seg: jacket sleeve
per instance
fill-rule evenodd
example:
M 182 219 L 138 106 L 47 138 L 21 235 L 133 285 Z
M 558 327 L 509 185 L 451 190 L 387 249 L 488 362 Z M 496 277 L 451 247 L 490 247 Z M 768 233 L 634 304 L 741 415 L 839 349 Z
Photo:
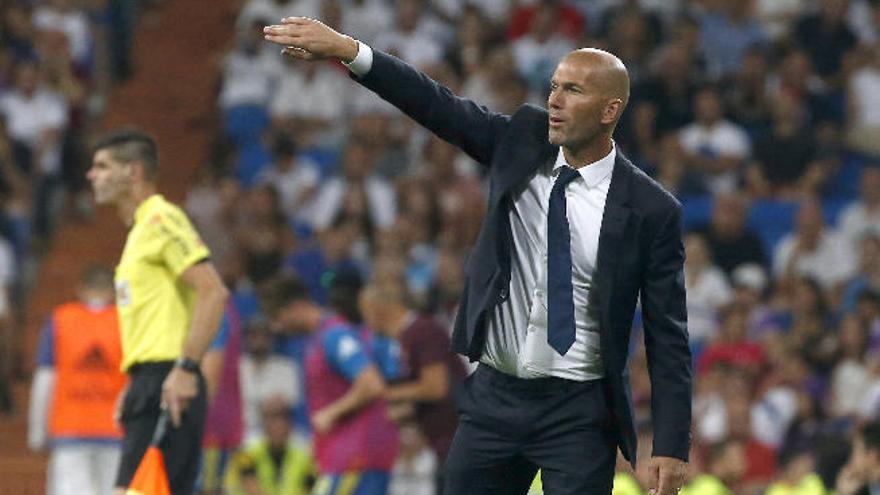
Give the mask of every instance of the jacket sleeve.
M 456 96 L 448 89 L 415 68 L 395 57 L 374 49 L 372 66 L 366 74 L 360 78 L 353 76 L 355 80 L 395 106 L 414 120 L 443 139 L 458 147 L 478 162 L 488 166 L 491 161 L 493 149 L 508 125 L 509 116 L 494 112 L 472 101 Z
M 675 204 L 663 220 L 651 243 L 641 291 L 645 343 L 652 390 L 652 420 L 654 432 L 653 455 L 675 457 L 684 460 L 688 459 L 691 437 L 691 404 L 692 396 L 691 373 L 691 357 L 688 341 L 686 303 L 683 268 L 684 250 L 682 239 L 682 218 L 681 207 Z

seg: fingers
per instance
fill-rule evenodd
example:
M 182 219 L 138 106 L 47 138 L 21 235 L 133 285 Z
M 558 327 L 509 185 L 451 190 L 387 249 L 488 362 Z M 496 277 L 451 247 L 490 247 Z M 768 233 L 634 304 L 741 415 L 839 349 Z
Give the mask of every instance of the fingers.
M 286 55 L 302 60 L 313 60 L 315 59 L 314 55 L 310 52 L 304 49 L 293 46 L 287 46 L 282 49 L 282 54 Z
M 657 493 L 659 474 L 659 466 L 652 461 L 649 467 L 647 484 L 651 495 L 656 495 Z
M 296 16 L 294 17 L 287 17 L 282 19 L 281 22 L 282 24 L 291 25 L 300 25 L 302 26 L 314 24 L 320 21 L 306 17 Z

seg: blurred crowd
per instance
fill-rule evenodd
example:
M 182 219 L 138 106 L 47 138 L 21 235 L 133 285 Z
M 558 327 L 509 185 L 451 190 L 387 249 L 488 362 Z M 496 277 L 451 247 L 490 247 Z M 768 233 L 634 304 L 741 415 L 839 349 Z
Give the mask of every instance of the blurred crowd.
M 87 139 L 96 119 L 104 110 L 107 90 L 114 82 L 127 79 L 131 75 L 130 44 L 136 12 L 149 2 L 142 0 L 5 0 L 0 5 L 0 415 L 13 409 L 8 389 L 9 376 L 23 374 L 22 303 L 32 284 L 40 255 L 45 251 L 64 204 L 79 214 L 87 213 L 90 207 L 85 181 Z
M 543 105 L 556 61 L 577 46 L 601 47 L 622 58 L 633 82 L 629 106 L 614 136 L 620 150 L 677 196 L 684 206 L 688 316 L 695 375 L 692 471 L 687 494 L 812 494 L 880 491 L 880 443 L 876 422 L 880 411 L 880 0 L 245 0 L 236 21 L 235 40 L 218 71 L 217 126 L 207 162 L 184 202 L 233 295 L 220 341 L 229 380 L 221 381 L 207 438 L 203 484 L 206 493 L 297 494 L 290 479 L 307 480 L 310 430 L 303 360 L 309 337 L 302 330 L 302 297 L 290 298 L 290 286 L 303 286 L 310 304 L 397 339 L 393 317 L 417 312 L 448 332 L 463 285 L 463 262 L 477 234 L 484 209 L 484 170 L 352 81 L 340 63 L 305 63 L 283 57 L 263 39 L 262 28 L 290 15 L 310 16 L 413 64 L 454 91 L 507 114 L 525 102 Z M 0 142 L 7 249 L 14 257 L 22 222 L 39 227 L 40 193 L 64 176 L 67 139 L 83 125 L 75 109 L 88 114 L 94 40 L 82 26 L 101 22 L 63 0 L 52 0 L 33 8 L 14 3 L 5 8 L 0 48 L 0 112 L 7 120 Z M 402 443 L 391 486 L 393 494 L 432 495 L 448 430 L 425 427 L 423 405 L 452 400 L 465 361 L 441 360 L 431 352 L 448 335 L 402 342 L 405 363 L 430 355 L 451 377 L 439 393 L 391 397 Z M 622 463 L 616 494 L 643 493 L 650 446 L 650 389 L 643 346 L 635 344 L 631 378 L 641 446 L 640 469 L 633 473 Z M 369 285 L 368 294 L 392 308 L 383 312 L 351 293 L 346 305 L 332 297 L 335 282 L 355 274 Z M 69 48 L 62 62 L 40 54 L 47 43 Z M 386 374 L 389 390 L 423 377 Z M 240 404 L 237 414 L 218 412 Z
M 223 61 L 218 99 L 218 130 L 211 163 L 185 203 L 237 296 L 249 300 L 241 321 L 266 311 L 260 293 L 280 275 L 301 279 L 316 302 L 326 304 L 328 282 L 338 271 L 355 270 L 372 283 L 402 287 L 411 309 L 428 314 L 448 329 L 463 282 L 461 268 L 483 213 L 484 170 L 354 83 L 338 63 L 308 64 L 282 57 L 262 40 L 262 27 L 290 15 L 309 15 L 418 67 L 459 94 L 506 114 L 524 103 L 543 104 L 556 61 L 577 46 L 595 46 L 610 50 L 626 63 L 632 79 L 632 100 L 614 139 L 623 152 L 677 196 L 685 207 L 689 326 L 695 369 L 694 475 L 714 476 L 730 493 L 800 493 L 815 475 L 831 490 L 848 458 L 852 433 L 880 415 L 880 108 L 880 2 L 863 0 L 535 1 L 379 0 L 249 0 L 237 18 L 237 41 Z M 632 382 L 643 440 L 650 439 L 650 393 L 642 346 L 635 346 Z M 277 345 L 268 353 L 276 361 L 301 365 L 294 345 Z M 416 456 L 401 459 L 401 477 L 424 468 Z M 296 408 L 304 394 L 285 389 L 283 398 Z M 282 325 L 268 324 L 277 342 L 288 340 Z M 633 482 L 644 485 L 646 473 L 634 473 Z

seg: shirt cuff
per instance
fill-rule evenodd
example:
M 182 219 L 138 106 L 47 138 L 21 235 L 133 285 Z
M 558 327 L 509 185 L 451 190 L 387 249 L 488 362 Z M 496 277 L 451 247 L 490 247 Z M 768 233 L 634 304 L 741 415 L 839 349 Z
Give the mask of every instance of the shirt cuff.
M 373 59 L 373 51 L 369 46 L 358 40 L 358 51 L 356 56 L 350 63 L 342 62 L 352 73 L 359 77 L 366 75 L 371 70 Z

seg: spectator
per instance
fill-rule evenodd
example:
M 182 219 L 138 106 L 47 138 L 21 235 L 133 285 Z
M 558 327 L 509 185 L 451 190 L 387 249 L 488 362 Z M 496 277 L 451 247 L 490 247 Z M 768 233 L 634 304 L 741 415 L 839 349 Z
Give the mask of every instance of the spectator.
M 697 369 L 701 373 L 706 372 L 718 363 L 720 363 L 739 368 L 747 372 L 752 378 L 760 376 L 766 363 L 764 351 L 758 343 L 748 340 L 748 334 L 749 314 L 744 306 L 730 304 L 719 311 L 720 328 L 717 338 L 713 340 L 700 356 Z
M 550 24 L 557 26 L 558 33 L 574 42 L 580 39 L 585 29 L 585 19 L 575 6 L 570 4 L 563 0 L 540 0 L 530 4 L 526 3 L 516 6 L 511 13 L 507 33 L 507 37 L 512 40 L 516 40 L 528 34 L 542 15 L 547 15 Z
M 855 495 L 859 493 L 876 493 L 880 488 L 880 423 L 873 422 L 866 425 L 854 437 L 852 453 L 848 463 L 843 469 L 837 479 L 836 488 L 838 495 Z
M 735 440 L 726 440 L 709 448 L 708 472 L 698 475 L 678 492 L 682 495 L 732 495 L 742 479 L 746 468 L 746 455 L 742 442 Z
M 348 0 L 345 4 L 342 14 L 341 27 L 343 31 L 349 33 L 357 39 L 377 39 L 380 34 L 389 30 L 393 23 L 394 18 L 391 6 L 383 0 Z
M 661 137 L 657 148 L 655 168 L 653 176 L 659 182 L 671 193 L 680 199 L 692 196 L 704 196 L 707 192 L 705 178 L 700 172 L 686 166 L 684 152 L 677 136 L 672 132 Z
M 877 138 L 880 134 L 880 105 L 874 97 L 880 90 L 880 49 L 875 48 L 866 48 L 865 61 L 862 65 L 854 70 L 848 79 L 847 90 L 848 119 L 847 142 L 854 149 L 863 153 L 875 155 L 880 155 L 880 145 Z
M 549 82 L 557 61 L 573 50 L 574 45 L 570 39 L 565 38 L 560 25 L 556 23 L 559 15 L 558 3 L 553 0 L 543 0 L 536 5 L 535 12 L 527 33 L 515 40 L 512 45 L 512 51 L 516 68 L 520 76 L 524 78 L 532 92 L 542 95 L 546 94 L 549 87 Z
M 769 91 L 768 84 L 771 72 L 767 57 L 763 49 L 755 47 L 746 51 L 743 55 L 742 63 L 732 78 L 732 82 L 724 92 L 724 96 L 730 108 L 731 117 L 743 126 L 752 139 L 758 138 L 768 129 L 770 121 L 770 113 L 773 108 L 771 103 L 772 97 Z
M 710 223 L 696 229 L 706 237 L 711 256 L 721 270 L 730 276 L 738 266 L 748 263 L 752 263 L 765 267 L 767 263 L 762 242 L 758 236 L 746 226 L 747 212 L 746 204 L 741 195 L 730 193 L 716 195 L 714 203 Z
M 785 236 L 777 246 L 774 256 L 774 273 L 776 277 L 808 276 L 817 280 L 825 290 L 831 290 L 846 280 L 854 271 L 854 257 L 848 244 L 837 232 L 825 225 L 822 214 L 820 201 L 813 199 L 806 199 L 802 203 L 796 219 L 795 231 Z
M 844 288 L 841 304 L 841 309 L 847 313 L 856 311 L 861 296 L 866 292 L 871 291 L 880 292 L 880 231 L 870 231 L 861 238 L 859 243 L 860 251 L 859 262 L 857 274 L 847 282 Z
M 869 375 L 865 360 L 868 342 L 867 330 L 856 315 L 849 315 L 842 320 L 839 331 L 839 337 L 840 359 L 834 367 L 831 374 L 830 400 L 829 411 L 832 417 L 839 418 L 855 418 L 858 414 L 869 385 Z
M 237 210 L 243 195 L 241 184 L 234 178 L 216 170 L 202 169 L 202 178 L 190 188 L 185 201 L 185 209 L 205 243 L 211 249 L 212 257 L 222 274 L 227 272 L 230 265 L 237 262 L 238 251 L 234 236 L 228 235 L 237 228 Z
M 315 472 L 314 461 L 310 447 L 294 435 L 291 422 L 290 405 L 282 399 L 276 398 L 266 400 L 259 405 L 260 422 L 262 426 L 259 438 L 249 446 L 236 454 L 231 463 L 224 482 L 225 490 L 231 495 L 309 495 L 315 480 Z
M 863 169 L 859 183 L 860 197 L 849 205 L 841 214 L 839 224 L 841 233 L 854 248 L 866 234 L 880 235 L 880 167 L 868 166 Z
M 700 34 L 702 47 L 709 65 L 709 72 L 711 77 L 716 80 L 729 76 L 740 66 L 743 56 L 749 48 L 765 42 L 765 35 L 759 22 L 754 18 L 752 10 L 752 2 L 744 2 L 737 0 L 722 0 L 715 3 L 716 7 L 705 13 L 700 22 Z
M 347 145 L 342 160 L 342 175 L 331 178 L 323 184 L 310 208 L 311 225 L 319 232 L 344 219 L 354 221 L 360 231 L 358 237 L 371 239 L 376 230 L 387 229 L 393 224 L 396 213 L 396 202 L 393 189 L 388 182 L 374 174 L 375 157 L 365 142 L 349 141 Z
M 277 189 L 281 207 L 288 221 L 305 222 L 304 210 L 316 193 L 320 180 L 320 173 L 319 166 L 312 160 L 299 154 L 296 141 L 284 136 L 278 136 L 275 140 L 273 147 L 273 162 L 257 176 L 256 181 L 258 185 L 271 185 Z
M 219 105 L 227 114 L 234 108 L 254 107 L 267 110 L 272 94 L 272 89 L 281 70 L 281 62 L 274 50 L 270 50 L 263 44 L 262 31 L 266 18 L 260 17 L 252 20 L 237 33 L 235 47 L 223 60 L 222 86 L 219 96 Z
M 33 14 L 33 24 L 39 31 L 60 31 L 66 37 L 73 63 L 83 73 L 89 73 L 89 64 L 93 48 L 91 29 L 86 13 L 73 5 L 73 0 L 49 0 L 35 10 Z
M 734 191 L 737 187 L 744 162 L 749 156 L 751 151 L 748 137 L 741 127 L 724 118 L 721 99 L 717 91 L 711 87 L 704 87 L 695 96 L 695 121 L 681 129 L 679 136 L 685 152 L 685 158 L 687 165 L 705 174 L 708 189 L 715 194 Z
M 272 399 L 278 399 L 291 408 L 300 400 L 301 381 L 299 373 L 287 357 L 272 354 L 272 337 L 268 321 L 258 317 L 247 322 L 244 333 L 246 351 L 240 362 L 240 377 L 242 394 L 245 432 L 244 437 L 245 443 L 250 443 L 261 437 L 263 430 L 260 411 L 261 404 Z
M 819 75 L 828 80 L 833 81 L 838 74 L 845 54 L 856 45 L 857 39 L 846 23 L 845 17 L 847 12 L 848 0 L 826 0 L 821 3 L 820 12 L 802 17 L 796 24 L 794 35 L 798 44 L 806 49 Z
M 27 170 L 37 190 L 36 225 L 38 235 L 45 236 L 49 234 L 51 211 L 51 207 L 61 171 L 61 158 L 63 134 L 68 125 L 68 104 L 61 95 L 47 87 L 41 77 L 39 68 L 34 62 L 20 62 L 15 72 L 15 88 L 10 92 L 0 97 L 0 112 L 5 117 L 9 135 L 13 142 L 13 150 L 16 161 Z
M 438 458 L 435 452 L 429 447 L 425 437 L 414 423 L 400 426 L 401 450 L 393 469 L 388 495 L 434 495 L 438 493 L 435 476 L 438 471 Z
M 709 253 L 705 238 L 699 233 L 690 233 L 684 238 L 685 252 L 685 284 L 688 295 L 687 301 L 690 344 L 698 347 L 709 341 L 714 337 L 717 323 L 716 316 L 718 309 L 728 303 L 732 296 L 730 286 L 725 275 L 714 265 Z
M 408 63 L 420 67 L 432 66 L 441 60 L 443 53 L 443 46 L 436 37 L 436 29 L 427 15 L 423 3 L 419 0 L 395 0 L 395 21 L 390 30 L 380 33 L 375 42 L 376 48 L 396 55 Z
M 693 55 L 684 43 L 673 42 L 658 50 L 655 63 L 647 75 L 634 83 L 631 97 L 633 106 L 628 115 L 624 114 L 618 133 L 618 139 L 627 144 L 634 154 L 644 160 L 656 160 L 656 144 L 659 139 L 668 134 L 675 132 L 693 120 L 693 94 L 696 89 L 696 82 L 691 68 L 694 63 Z
M 334 124 L 343 117 L 347 102 L 345 96 L 347 94 L 345 76 L 334 67 L 324 64 L 305 64 L 294 59 L 286 59 L 284 63 L 283 71 L 269 102 L 270 111 L 275 127 L 278 131 L 295 137 L 297 144 L 304 148 L 325 145 L 339 130 Z
M 799 99 L 787 93 L 782 92 L 776 96 L 772 110 L 772 121 L 769 131 L 756 140 L 754 151 L 755 163 L 749 171 L 748 179 L 754 196 L 759 197 L 773 196 L 786 199 L 815 195 L 819 190 L 825 175 L 825 167 L 818 161 L 815 139 L 806 126 L 803 105 Z
M 274 277 L 282 266 L 287 252 L 291 249 L 295 242 L 294 234 L 290 228 L 281 206 L 279 194 L 274 185 L 267 184 L 249 191 L 235 233 L 247 278 L 256 285 Z

